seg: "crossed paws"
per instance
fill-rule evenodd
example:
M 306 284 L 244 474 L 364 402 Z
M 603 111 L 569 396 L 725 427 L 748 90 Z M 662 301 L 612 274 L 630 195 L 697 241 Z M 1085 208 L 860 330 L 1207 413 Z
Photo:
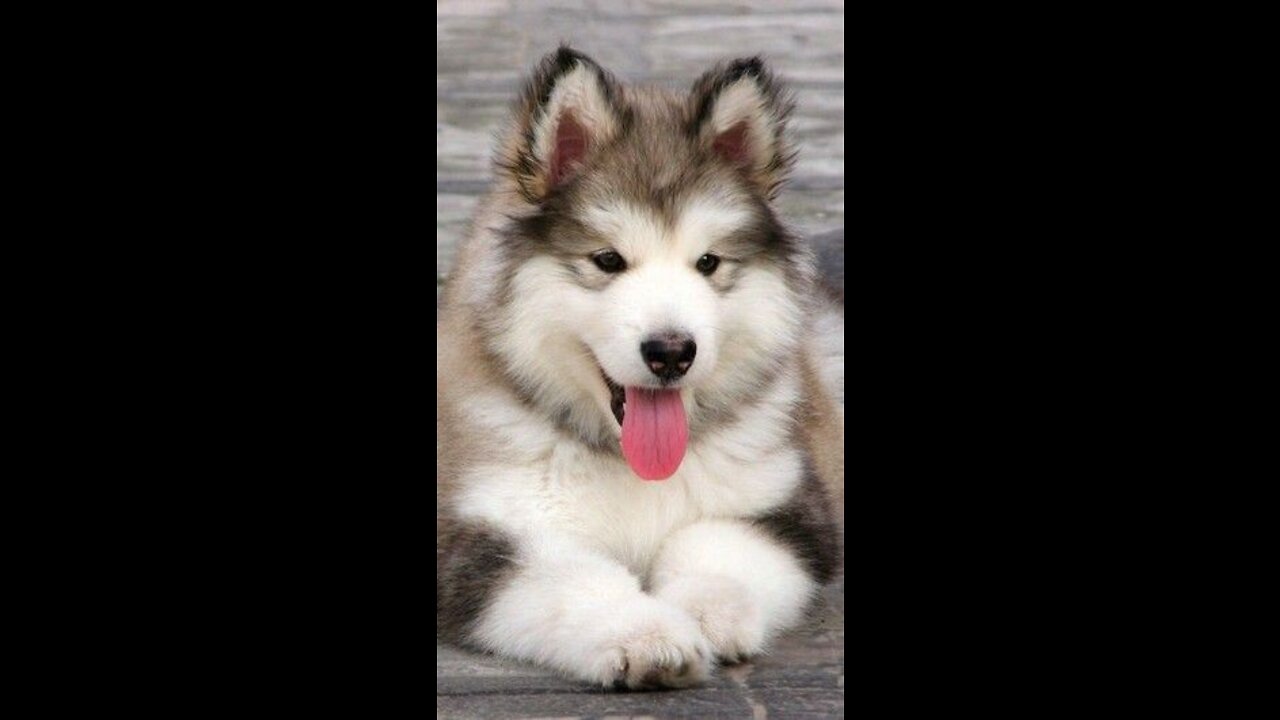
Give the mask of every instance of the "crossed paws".
M 663 587 L 656 598 L 647 596 L 616 609 L 601 637 L 586 653 L 585 676 L 608 687 L 638 689 L 689 687 L 709 679 L 715 663 L 736 663 L 760 652 L 764 643 L 764 624 L 759 612 L 741 585 L 727 580 L 699 578 L 695 580 L 677 580 Z

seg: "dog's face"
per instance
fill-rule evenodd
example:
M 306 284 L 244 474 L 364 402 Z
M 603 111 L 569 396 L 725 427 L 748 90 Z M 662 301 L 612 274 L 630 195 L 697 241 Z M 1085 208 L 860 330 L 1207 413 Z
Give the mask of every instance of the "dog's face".
M 564 49 L 545 60 L 526 92 L 501 164 L 521 207 L 505 232 L 508 244 L 496 349 L 518 383 L 539 406 L 597 446 L 621 434 L 623 453 L 641 478 L 668 477 L 679 466 L 689 435 L 732 421 L 735 407 L 748 402 L 795 352 L 808 257 L 782 228 L 769 205 L 790 163 L 782 128 L 791 105 L 757 60 L 739 61 L 707 72 L 688 96 L 621 86 L 589 59 Z

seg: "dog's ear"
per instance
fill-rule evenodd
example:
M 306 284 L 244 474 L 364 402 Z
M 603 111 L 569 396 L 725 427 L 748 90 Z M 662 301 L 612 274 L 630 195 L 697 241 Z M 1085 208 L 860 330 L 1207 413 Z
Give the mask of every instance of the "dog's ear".
M 594 150 L 616 136 L 621 124 L 620 87 L 614 78 L 586 55 L 564 46 L 540 60 L 518 101 L 514 122 L 498 158 L 499 171 L 505 173 L 515 181 L 521 193 L 532 202 L 540 201 L 570 178 Z
M 794 106 L 790 93 L 769 71 L 758 56 L 715 66 L 694 83 L 689 102 L 689 130 L 698 142 L 730 164 L 738 168 L 770 198 L 774 197 L 792 167 L 795 155 L 786 136 L 786 122 Z

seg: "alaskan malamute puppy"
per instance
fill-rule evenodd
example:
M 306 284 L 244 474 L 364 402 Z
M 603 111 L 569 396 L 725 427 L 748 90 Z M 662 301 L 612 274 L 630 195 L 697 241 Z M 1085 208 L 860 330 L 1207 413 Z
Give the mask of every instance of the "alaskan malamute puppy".
M 498 152 L 496 184 L 481 205 L 447 287 L 437 330 L 437 633 L 443 639 L 546 666 L 609 687 L 687 686 L 706 679 L 717 661 L 734 662 L 765 650 L 773 637 L 798 622 L 818 589 L 839 570 L 843 477 L 843 310 L 817 291 L 811 253 L 777 218 L 771 205 L 794 157 L 784 134 L 790 98 L 758 58 L 738 60 L 707 71 L 687 94 L 624 85 L 580 52 L 563 48 L 542 60 L 528 83 Z

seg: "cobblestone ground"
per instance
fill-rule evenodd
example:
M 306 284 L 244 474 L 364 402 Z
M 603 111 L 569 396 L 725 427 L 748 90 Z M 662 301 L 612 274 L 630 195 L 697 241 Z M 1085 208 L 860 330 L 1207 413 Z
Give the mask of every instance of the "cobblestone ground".
M 447 275 L 468 219 L 489 178 L 492 141 L 525 74 L 537 59 L 565 40 L 624 79 L 686 89 L 699 74 L 715 61 L 760 53 L 796 92 L 798 105 L 792 124 L 800 150 L 795 176 L 778 202 L 782 216 L 803 234 L 825 243 L 821 255 L 843 257 L 844 197 L 844 3 L 827 0 L 755 0 L 739 2 L 655 0 L 605 1 L 437 0 L 437 289 Z M 437 646 L 437 715 L 442 718 L 593 717 L 840 717 L 844 706 L 844 582 L 828 590 L 810 625 L 784 639 L 769 656 L 721 672 L 712 684 L 696 690 L 623 694 L 598 692 L 529 667 Z

